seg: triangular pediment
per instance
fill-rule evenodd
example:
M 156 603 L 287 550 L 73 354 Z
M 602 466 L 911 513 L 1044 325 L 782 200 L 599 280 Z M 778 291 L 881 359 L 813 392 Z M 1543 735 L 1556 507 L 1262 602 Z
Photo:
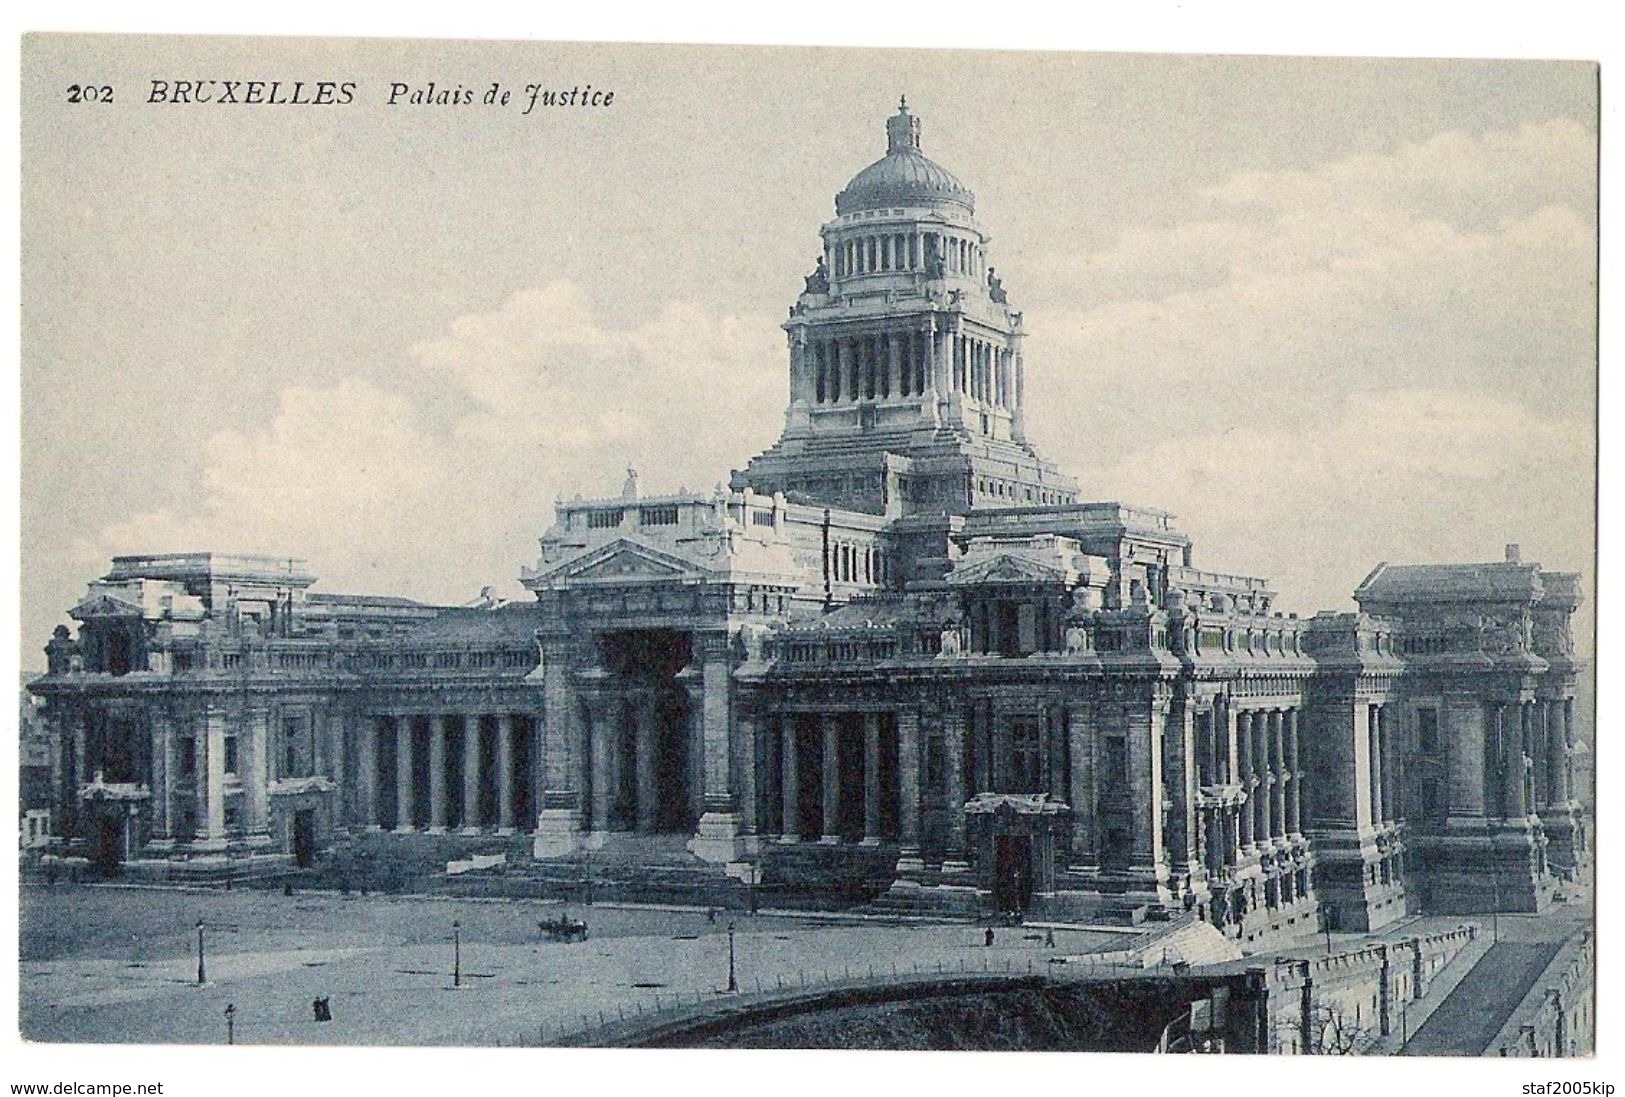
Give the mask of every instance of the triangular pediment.
M 140 617 L 143 612 L 142 606 L 106 593 L 99 593 L 88 596 L 68 611 L 69 616 L 76 620 L 84 620 L 92 618 L 126 617 Z
M 699 575 L 704 569 L 680 556 L 627 539 L 621 539 L 583 555 L 561 566 L 554 574 L 555 579 L 570 582 L 628 582 L 678 580 Z
M 1013 554 L 1004 554 L 955 568 L 947 578 L 951 585 L 972 585 L 994 583 L 1048 583 L 1065 581 L 1065 571 L 1060 567 L 1025 556 Z

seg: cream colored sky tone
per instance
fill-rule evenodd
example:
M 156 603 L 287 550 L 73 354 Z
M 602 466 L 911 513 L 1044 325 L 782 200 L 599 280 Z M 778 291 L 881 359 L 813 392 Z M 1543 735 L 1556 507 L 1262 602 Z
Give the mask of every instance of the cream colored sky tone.
M 324 588 L 464 601 L 491 583 L 511 594 L 559 495 L 613 493 L 629 461 L 651 489 L 710 486 L 776 437 L 787 392 L 782 320 L 845 180 L 884 152 L 883 120 L 903 91 L 924 121 L 924 149 L 973 188 L 1003 282 L 1025 317 L 1033 437 L 1097 499 L 1122 498 L 1172 510 L 1195 540 L 1198 565 L 1271 577 L 1288 609 L 1349 608 L 1348 594 L 1375 562 L 1496 559 L 1507 540 L 1550 567 L 1591 572 L 1594 479 L 1596 78 L 1590 65 L 415 42 L 107 38 L 29 38 L 23 56 L 22 642 L 24 665 L 112 553 L 197 549 L 271 551 L 308 557 Z M 356 102 L 347 107 L 159 107 L 142 103 L 152 79 L 355 80 Z M 602 110 L 385 106 L 390 82 L 612 87 L 615 106 Z M 63 89 L 87 79 L 117 87 L 112 107 L 65 104 Z

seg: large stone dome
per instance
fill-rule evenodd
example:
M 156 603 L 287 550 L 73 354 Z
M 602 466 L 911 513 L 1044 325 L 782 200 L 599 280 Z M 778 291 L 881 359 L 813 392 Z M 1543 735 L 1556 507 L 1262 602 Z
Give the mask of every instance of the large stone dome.
M 905 100 L 896 114 L 887 119 L 888 151 L 886 156 L 860 171 L 836 197 L 836 212 L 841 215 L 867 210 L 895 207 L 957 205 L 974 213 L 974 195 L 951 172 L 924 155 L 920 148 L 920 121 L 908 112 Z

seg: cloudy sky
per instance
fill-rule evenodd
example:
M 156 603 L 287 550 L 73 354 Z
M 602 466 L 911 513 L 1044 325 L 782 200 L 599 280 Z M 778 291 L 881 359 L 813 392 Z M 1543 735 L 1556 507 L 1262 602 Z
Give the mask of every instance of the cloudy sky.
M 21 647 L 30 666 L 50 629 L 115 553 L 205 549 L 306 556 L 322 587 L 463 602 L 491 583 L 511 594 L 559 495 L 614 493 L 629 462 L 651 490 L 710 486 L 777 437 L 787 393 L 783 318 L 846 179 L 884 152 L 883 120 L 903 91 L 924 123 L 924 149 L 972 188 L 1011 302 L 1026 312 L 1030 424 L 1038 446 L 1079 478 L 1084 496 L 1164 506 L 1195 539 L 1197 565 L 1270 577 L 1288 610 L 1350 609 L 1349 592 L 1378 561 L 1495 560 L 1509 540 L 1549 567 L 1593 572 L 1596 75 L 1589 65 L 777 49 L 33 39 L 24 50 Z M 342 108 L 162 107 L 140 102 L 153 79 L 355 80 L 356 104 Z M 518 108 L 386 106 L 390 82 L 468 87 L 588 84 L 616 91 L 613 108 L 521 115 Z M 52 92 L 93 71 L 119 89 L 112 107 L 70 107 Z

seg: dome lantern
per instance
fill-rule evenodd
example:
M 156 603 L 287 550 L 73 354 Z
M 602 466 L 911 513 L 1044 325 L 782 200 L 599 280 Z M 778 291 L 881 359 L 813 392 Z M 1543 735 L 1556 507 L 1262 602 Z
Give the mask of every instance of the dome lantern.
M 888 156 L 908 151 L 919 153 L 921 148 L 920 141 L 921 124 L 919 119 L 908 112 L 905 96 L 900 98 L 898 113 L 887 119 Z
M 886 119 L 887 155 L 857 174 L 836 197 L 837 215 L 898 207 L 919 208 L 957 207 L 974 215 L 974 195 L 952 173 L 923 154 L 920 140 L 921 120 L 909 112 L 905 98 L 900 101 L 898 111 Z

